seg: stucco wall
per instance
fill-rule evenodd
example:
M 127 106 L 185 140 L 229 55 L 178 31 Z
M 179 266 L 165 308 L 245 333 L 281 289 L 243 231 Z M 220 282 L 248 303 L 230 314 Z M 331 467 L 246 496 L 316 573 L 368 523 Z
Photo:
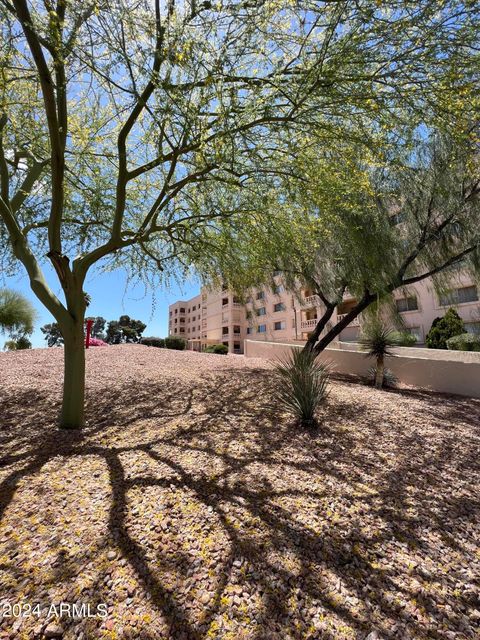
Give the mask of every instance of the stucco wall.
M 480 398 L 480 360 L 458 361 L 447 359 L 441 359 L 437 350 L 435 358 L 417 357 L 410 355 L 402 355 L 388 359 L 387 366 L 395 375 L 401 383 L 440 392 Z M 338 348 L 328 348 L 319 356 L 321 360 L 330 363 L 334 371 L 338 373 L 365 376 L 374 362 L 369 359 L 361 352 Z M 258 357 L 272 360 L 286 354 L 294 346 L 303 346 L 284 343 L 263 342 L 245 340 L 245 357 Z

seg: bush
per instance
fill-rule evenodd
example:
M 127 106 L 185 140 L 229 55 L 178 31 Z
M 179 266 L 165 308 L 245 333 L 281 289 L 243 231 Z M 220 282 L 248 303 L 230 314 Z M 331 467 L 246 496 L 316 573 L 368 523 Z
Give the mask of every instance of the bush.
M 452 337 L 465 333 L 464 323 L 454 308 L 449 308 L 446 313 L 445 316 L 436 318 L 433 322 L 431 328 L 426 337 L 426 344 L 428 348 L 443 349 L 447 349 L 447 340 Z
M 314 354 L 296 349 L 292 349 L 289 355 L 279 361 L 274 367 L 274 381 L 276 385 L 274 396 L 276 403 L 295 416 L 301 426 L 312 427 L 316 426 L 316 412 L 327 396 L 328 378 L 328 368 L 322 363 L 317 361 Z
M 145 337 L 140 339 L 140 344 L 147 346 L 157 347 L 160 348 L 165 348 L 165 340 L 164 338 L 152 337 Z
M 375 383 L 376 388 L 381 389 L 384 383 L 385 365 L 385 361 L 386 357 L 395 355 L 391 348 L 397 344 L 394 338 L 394 333 L 391 328 L 384 323 L 379 317 L 371 318 L 369 322 L 364 325 L 362 329 L 362 334 L 359 340 L 362 349 L 366 351 L 366 356 L 371 357 L 376 359 L 376 365 L 375 370 L 376 374 Z
M 166 338 L 165 339 L 165 347 L 169 349 L 182 350 L 186 349 L 186 342 L 183 338 L 175 336 L 170 336 Z
M 220 354 L 224 355 L 228 354 L 228 346 L 223 344 L 215 344 L 208 346 L 205 350 L 205 352 L 209 353 Z
M 390 336 L 392 341 L 395 345 L 408 347 L 416 344 L 416 340 L 415 336 L 410 333 L 406 331 L 392 331 Z
M 480 334 L 463 333 L 459 335 L 451 337 L 446 342 L 448 350 L 471 351 L 480 351 Z
M 99 347 L 110 346 L 106 342 L 98 338 L 92 338 L 92 336 L 89 340 L 89 346 L 92 347 Z

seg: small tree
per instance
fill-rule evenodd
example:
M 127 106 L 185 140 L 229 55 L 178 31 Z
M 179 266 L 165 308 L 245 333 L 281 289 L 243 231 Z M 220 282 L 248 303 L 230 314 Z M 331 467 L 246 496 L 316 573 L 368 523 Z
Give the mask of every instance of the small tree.
M 60 346 L 64 344 L 64 339 L 58 323 L 50 323 L 41 327 L 41 331 L 44 335 L 44 338 L 47 342 L 47 347 L 53 347 Z
M 433 320 L 431 328 L 426 337 L 426 344 L 428 348 L 437 349 L 448 349 L 447 341 L 451 338 L 465 333 L 465 329 L 463 321 L 456 310 L 452 307 L 447 310 L 447 311 L 443 317 L 438 317 Z
M 386 325 L 384 321 L 379 317 L 375 317 L 368 320 L 362 327 L 362 334 L 359 341 L 363 350 L 367 351 L 366 356 L 371 357 L 376 359 L 375 379 L 375 388 L 380 389 L 384 386 L 385 370 L 385 359 L 389 356 L 395 356 L 391 348 L 397 344 L 395 337 L 395 333 L 393 329 Z
M 4 288 L 0 290 L 0 330 L 7 333 L 17 340 L 21 337 L 32 333 L 36 314 L 35 310 L 29 301 L 23 296 L 17 292 L 9 289 Z

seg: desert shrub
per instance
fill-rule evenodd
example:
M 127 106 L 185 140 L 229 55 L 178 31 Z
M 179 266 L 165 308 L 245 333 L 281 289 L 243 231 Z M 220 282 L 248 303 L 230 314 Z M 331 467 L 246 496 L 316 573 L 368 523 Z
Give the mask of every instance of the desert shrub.
M 164 338 L 152 337 L 144 337 L 140 339 L 140 344 L 147 346 L 157 347 L 160 348 L 164 348 L 165 346 L 165 340 Z
M 375 387 L 381 389 L 384 383 L 385 377 L 385 357 L 395 355 L 390 348 L 398 344 L 395 339 L 395 332 L 390 328 L 379 318 L 373 318 L 362 327 L 362 334 L 359 341 L 362 349 L 366 351 L 366 356 L 376 358 L 376 363 L 375 372 L 376 370 Z
M 396 386 L 398 380 L 394 373 L 389 369 L 385 368 L 383 372 L 383 386 L 388 388 L 392 388 Z M 367 383 L 370 384 L 375 385 L 377 377 L 377 367 L 372 367 L 368 369 L 367 378 Z
M 462 333 L 464 334 L 457 335 L 450 338 L 446 341 L 447 347 L 449 350 L 472 351 L 480 351 L 480 334 Z
M 89 341 L 89 346 L 92 347 L 99 347 L 110 346 L 106 342 L 98 338 L 90 338 Z
M 205 350 L 205 352 L 209 353 L 220 354 L 224 355 L 228 354 L 228 346 L 223 344 L 216 344 L 212 345 L 209 345 Z
M 175 336 L 170 336 L 166 338 L 165 339 L 165 347 L 169 349 L 182 350 L 186 349 L 186 342 L 183 338 Z
M 296 349 L 292 349 L 288 355 L 275 364 L 273 377 L 275 388 L 273 396 L 276 403 L 295 416 L 301 426 L 312 427 L 316 426 L 316 412 L 327 396 L 328 386 L 328 367 L 316 359 L 314 354 Z
M 441 317 L 435 318 L 432 324 L 431 328 L 426 337 L 426 344 L 428 348 L 443 349 L 447 349 L 447 340 L 452 337 L 465 333 L 464 325 L 462 320 L 455 309 L 452 307 L 447 310 L 445 316 Z
M 392 331 L 390 336 L 394 343 L 399 346 L 403 346 L 407 347 L 416 345 L 416 337 L 407 331 Z
M 4 349 L 8 351 L 19 350 L 31 349 L 32 345 L 31 341 L 25 336 L 20 336 L 15 339 L 9 340 L 5 342 Z

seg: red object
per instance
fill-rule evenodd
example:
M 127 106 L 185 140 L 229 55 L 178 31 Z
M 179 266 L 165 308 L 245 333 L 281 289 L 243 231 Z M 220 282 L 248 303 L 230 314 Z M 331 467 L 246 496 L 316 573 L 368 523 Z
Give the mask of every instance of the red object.
M 91 328 L 94 322 L 92 319 L 88 319 L 86 322 L 87 327 L 86 336 L 86 343 L 85 348 L 88 349 L 90 344 L 90 340 Z

